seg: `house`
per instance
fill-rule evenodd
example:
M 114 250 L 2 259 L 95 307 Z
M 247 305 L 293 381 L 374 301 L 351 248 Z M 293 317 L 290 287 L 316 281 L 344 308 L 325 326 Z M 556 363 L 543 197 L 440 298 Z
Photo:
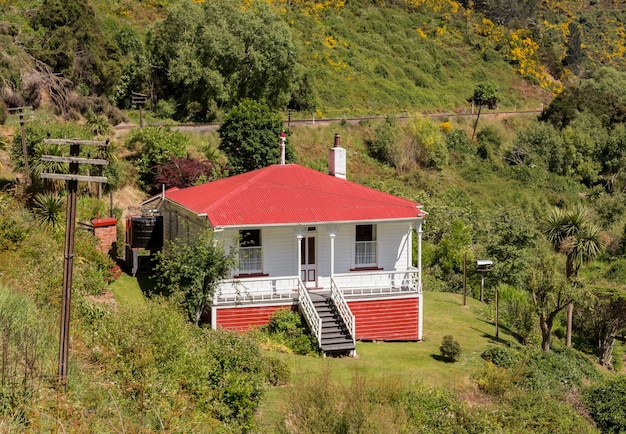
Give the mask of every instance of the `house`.
M 240 330 L 264 324 L 275 310 L 287 307 L 300 309 L 324 352 L 354 350 L 354 340 L 383 340 L 416 341 L 422 339 L 423 304 L 421 278 L 421 246 L 422 224 L 426 214 L 417 203 L 372 189 L 346 180 L 346 150 L 340 146 L 340 137 L 336 134 L 334 146 L 329 150 L 329 175 L 295 164 L 278 164 L 205 184 L 182 189 L 173 188 L 164 192 L 159 208 L 164 220 L 164 238 L 171 240 L 195 236 L 208 228 L 213 231 L 216 238 L 224 242 L 227 249 L 238 247 L 239 257 L 238 268 L 230 278 L 222 282 L 212 304 L 210 318 L 211 326 Z M 415 233 L 417 237 L 417 267 L 413 266 L 412 240 Z

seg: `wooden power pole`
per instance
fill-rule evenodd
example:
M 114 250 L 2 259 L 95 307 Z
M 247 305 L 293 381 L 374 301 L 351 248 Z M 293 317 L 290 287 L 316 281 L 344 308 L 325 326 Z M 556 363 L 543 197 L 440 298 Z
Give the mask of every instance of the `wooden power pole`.
M 147 100 L 148 95 L 136 92 L 132 92 L 132 103 L 136 105 L 138 107 L 139 113 L 139 124 L 140 128 L 143 128 L 143 123 L 142 108 L 145 104 Z
M 48 144 L 69 145 L 69 157 L 64 157 L 44 155 L 40 158 L 45 161 L 69 163 L 69 174 L 41 173 L 40 177 L 46 179 L 66 180 L 68 191 L 66 214 L 66 229 L 64 255 L 62 306 L 60 329 L 58 375 L 57 379 L 59 386 L 66 390 L 67 386 L 70 322 L 71 300 L 75 230 L 76 226 L 76 205 L 78 186 L 78 181 L 104 183 L 108 181 L 106 177 L 83 176 L 79 175 L 79 164 L 108 165 L 108 160 L 83 158 L 79 157 L 81 145 L 94 146 L 107 146 L 109 141 L 104 142 L 72 139 L 45 139 L 44 143 Z
M 32 121 L 32 107 L 28 106 L 23 107 L 9 108 L 8 110 L 11 115 L 19 116 L 19 120 L 21 131 L 21 137 L 23 156 L 24 162 L 25 182 L 27 186 L 31 186 L 30 170 L 28 152 L 24 124 Z

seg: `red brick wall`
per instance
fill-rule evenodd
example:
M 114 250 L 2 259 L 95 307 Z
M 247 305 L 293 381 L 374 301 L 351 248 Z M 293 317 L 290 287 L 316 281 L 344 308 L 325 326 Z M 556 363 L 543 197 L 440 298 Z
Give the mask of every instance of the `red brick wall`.
M 117 221 L 114 217 L 109 219 L 96 219 L 92 221 L 94 228 L 94 235 L 99 241 L 98 246 L 99 250 L 105 253 L 109 253 L 114 245 L 117 241 L 117 232 L 116 227 Z

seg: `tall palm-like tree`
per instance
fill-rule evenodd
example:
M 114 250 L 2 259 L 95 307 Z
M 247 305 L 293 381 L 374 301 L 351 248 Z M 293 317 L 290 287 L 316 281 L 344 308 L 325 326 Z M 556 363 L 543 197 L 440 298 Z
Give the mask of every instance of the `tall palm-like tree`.
M 605 246 L 601 237 L 601 229 L 591 221 L 591 217 L 587 209 L 581 203 L 568 210 L 554 208 L 546 215 L 544 232 L 555 251 L 566 255 L 566 277 L 572 284 L 576 279 L 580 267 L 596 258 Z M 567 308 L 567 324 L 566 345 L 571 346 L 573 303 L 570 303 Z

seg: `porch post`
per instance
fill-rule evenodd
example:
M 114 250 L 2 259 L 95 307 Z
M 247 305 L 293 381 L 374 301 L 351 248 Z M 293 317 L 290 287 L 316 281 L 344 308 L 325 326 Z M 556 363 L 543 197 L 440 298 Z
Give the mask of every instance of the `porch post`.
M 421 294 L 422 290 L 422 221 L 421 219 L 418 223 L 417 234 L 418 232 L 418 290 Z
M 301 279 L 301 259 L 302 261 L 301 254 L 301 250 L 303 235 L 303 233 L 299 232 L 297 234 L 298 245 L 297 248 L 297 275 L 298 279 Z
M 330 275 L 331 281 L 334 277 L 334 254 L 335 250 L 334 243 L 336 235 L 333 231 L 330 234 Z
M 423 319 L 424 315 L 423 308 L 424 305 L 423 300 L 424 295 L 422 289 L 422 224 L 423 220 L 419 220 L 417 229 L 418 235 L 418 301 L 418 340 L 421 341 L 423 340 Z

